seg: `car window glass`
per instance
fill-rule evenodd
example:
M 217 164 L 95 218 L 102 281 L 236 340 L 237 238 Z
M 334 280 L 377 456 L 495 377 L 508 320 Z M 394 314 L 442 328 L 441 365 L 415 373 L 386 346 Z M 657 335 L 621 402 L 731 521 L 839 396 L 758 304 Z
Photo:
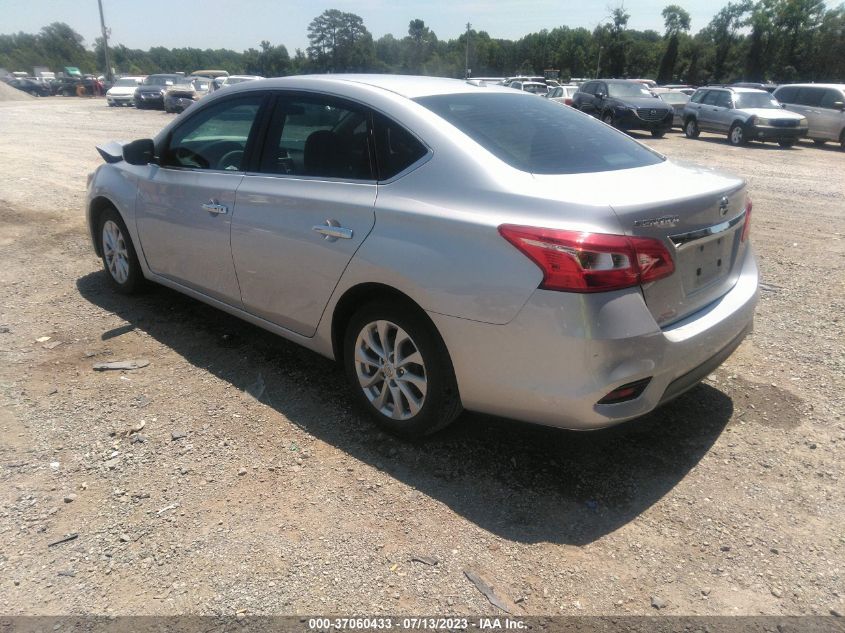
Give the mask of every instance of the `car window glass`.
M 719 92 L 710 90 L 706 93 L 703 98 L 701 102 L 704 105 L 716 105 L 719 97 Z
M 691 102 L 696 103 L 701 103 L 703 99 L 709 91 L 699 90 L 694 93 L 690 99 Z
M 715 104 L 717 107 L 728 108 L 732 108 L 732 102 L 730 93 L 721 91 L 716 93 L 716 100 Z
M 798 88 L 790 86 L 789 86 L 778 89 L 776 92 L 776 98 L 782 103 L 794 103 Z
M 374 180 L 369 143 L 369 115 L 363 108 L 328 97 L 284 97 L 279 100 L 274 111 L 260 167 L 260 172 L 300 176 L 339 178 L 354 180 Z
M 827 89 L 824 94 L 820 103 L 820 107 L 825 108 L 833 108 L 833 104 L 838 101 L 841 102 L 843 101 L 843 97 L 840 93 L 835 90 Z
M 593 82 L 589 82 L 587 83 L 582 85 L 579 89 L 580 92 L 588 94 L 593 94 L 593 90 L 594 84 Z
M 824 89 L 812 87 L 805 87 L 800 88 L 797 96 L 796 103 L 807 106 L 815 107 L 819 106 L 824 94 Z
M 416 98 L 417 102 L 429 109 L 462 132 L 499 159 L 517 169 L 535 174 L 562 174 L 617 170 L 659 163 L 663 160 L 658 154 L 615 130 L 592 119 L 586 119 L 572 108 L 563 108 L 554 102 L 519 95 L 459 93 Z
M 373 124 L 379 179 L 386 180 L 406 169 L 425 155 L 428 151 L 426 147 L 409 132 L 397 123 L 380 114 L 373 114 Z
M 185 121 L 173 131 L 162 159 L 162 165 L 176 167 L 237 171 L 241 170 L 247 142 L 263 98 L 263 95 L 256 94 L 236 99 L 231 99 L 199 111 Z

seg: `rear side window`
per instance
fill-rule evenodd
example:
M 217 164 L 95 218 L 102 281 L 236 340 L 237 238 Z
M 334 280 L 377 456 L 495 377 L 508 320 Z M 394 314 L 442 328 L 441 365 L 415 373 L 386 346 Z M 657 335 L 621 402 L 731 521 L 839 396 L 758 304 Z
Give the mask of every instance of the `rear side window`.
M 596 84 L 595 82 L 588 82 L 580 87 L 579 90 L 580 92 L 590 94 L 594 94 L 594 91 Z
M 813 87 L 803 87 L 799 89 L 796 101 L 797 104 L 802 105 L 816 107 L 820 105 L 821 101 L 824 96 L 825 90 L 821 88 Z
M 797 94 L 798 88 L 791 86 L 787 86 L 778 89 L 775 94 L 776 98 L 782 103 L 794 103 Z
M 428 151 L 426 147 L 403 127 L 380 114 L 373 114 L 373 130 L 375 139 L 376 159 L 379 180 L 387 180 L 402 172 L 423 157 Z
M 267 173 L 324 178 L 337 178 L 349 180 L 374 180 L 369 141 L 369 116 L 365 108 L 330 97 L 316 96 L 290 96 L 280 97 L 275 107 L 266 139 L 260 166 L 261 173 Z
M 831 89 L 827 89 L 820 103 L 820 107 L 832 109 L 835 102 L 843 102 L 843 95 L 837 91 Z
M 623 134 L 571 108 L 562 108 L 554 102 L 534 97 L 496 93 L 477 94 L 460 93 L 416 98 L 417 102 L 441 117 L 505 163 L 522 171 L 540 174 L 563 174 L 608 171 L 638 167 L 660 163 L 663 159 L 657 154 Z

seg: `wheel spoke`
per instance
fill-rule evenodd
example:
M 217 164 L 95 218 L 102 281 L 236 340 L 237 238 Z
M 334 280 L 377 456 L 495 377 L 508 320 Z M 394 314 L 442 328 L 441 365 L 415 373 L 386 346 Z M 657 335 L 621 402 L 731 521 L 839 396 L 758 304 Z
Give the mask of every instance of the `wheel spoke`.
M 388 358 L 392 354 L 394 350 L 389 338 L 389 325 L 387 321 L 378 321 L 377 326 L 379 338 L 385 358 Z
M 396 380 L 400 383 L 400 387 L 404 383 L 410 384 L 417 388 L 422 395 L 425 396 L 427 387 L 427 382 L 425 378 L 414 374 L 410 372 L 406 372 L 402 375 L 398 376 Z
M 384 408 L 389 391 L 387 381 L 384 381 L 382 385 L 381 391 L 379 395 L 372 403 L 375 408 L 380 412 Z
M 372 358 L 364 348 L 358 347 L 355 352 L 355 360 L 360 363 L 368 365 L 372 367 L 379 368 L 379 363 L 377 358 Z
M 421 409 L 425 394 L 424 389 L 422 392 L 423 396 L 419 397 L 415 396 L 412 391 L 405 382 L 400 381 L 397 384 L 407 402 L 410 416 L 416 415 L 419 411 Z
M 374 328 L 371 323 L 371 325 L 367 327 L 364 333 L 366 343 L 370 350 L 377 354 L 381 359 L 385 359 L 386 355 L 384 350 L 381 345 L 377 344 L 373 336 L 374 332 Z
M 393 385 L 388 383 L 389 392 L 393 403 L 393 409 L 390 416 L 395 419 L 402 419 L 404 417 L 404 409 L 402 405 L 401 391 L 394 381 Z
M 401 360 L 397 358 L 396 365 L 397 368 L 404 368 L 411 364 L 419 365 L 423 365 L 422 357 L 418 350 L 414 350 L 414 352 L 405 357 L 404 356 Z
M 359 373 L 359 381 L 362 387 L 366 389 L 376 384 L 380 381 L 383 381 L 384 379 L 380 372 L 376 371 L 371 375 L 363 374 Z

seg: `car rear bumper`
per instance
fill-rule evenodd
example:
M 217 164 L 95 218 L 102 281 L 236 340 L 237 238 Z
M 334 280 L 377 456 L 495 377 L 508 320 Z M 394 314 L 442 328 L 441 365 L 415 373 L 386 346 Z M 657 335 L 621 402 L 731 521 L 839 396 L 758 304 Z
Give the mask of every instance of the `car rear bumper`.
M 643 415 L 694 386 L 724 361 L 751 330 L 758 293 L 758 273 L 753 254 L 749 248 L 736 286 L 719 299 L 681 321 L 661 330 L 651 315 L 638 288 L 607 293 L 583 294 L 537 290 L 515 318 L 507 325 L 493 325 L 430 313 L 450 352 L 463 404 L 467 409 L 552 426 L 582 430 L 603 428 Z M 649 378 L 648 385 L 637 398 L 614 404 L 597 403 L 615 388 Z
M 164 108 L 164 97 L 159 94 L 141 94 L 134 98 L 136 106 L 143 107 L 149 107 Z

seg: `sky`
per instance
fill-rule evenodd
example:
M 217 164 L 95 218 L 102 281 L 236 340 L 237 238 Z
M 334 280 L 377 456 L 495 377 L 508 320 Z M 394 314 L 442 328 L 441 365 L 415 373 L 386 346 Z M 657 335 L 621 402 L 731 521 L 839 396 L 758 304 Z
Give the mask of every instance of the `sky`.
M 409 21 L 419 17 L 442 39 L 456 38 L 470 21 L 474 29 L 487 31 L 494 38 L 516 39 L 528 33 L 560 26 L 593 28 L 606 20 L 619 1 L 522 0 L 335 0 L 331 2 L 292 0 L 102 0 L 107 25 L 111 30 L 110 42 L 132 48 L 169 47 L 226 48 L 241 51 L 251 47 L 258 48 L 261 40 L 285 45 L 291 54 L 298 48 L 307 48 L 307 27 L 310 21 L 326 9 L 334 8 L 360 15 L 375 39 L 391 32 L 396 38 L 406 35 Z M 51 22 L 65 22 L 82 35 L 90 48 L 100 32 L 97 0 L 0 0 L 0 33 L 36 32 Z M 628 27 L 637 30 L 652 29 L 663 32 L 662 9 L 669 4 L 679 4 L 690 13 L 692 33 L 704 27 L 728 0 L 628 0 L 622 3 L 631 16 Z

